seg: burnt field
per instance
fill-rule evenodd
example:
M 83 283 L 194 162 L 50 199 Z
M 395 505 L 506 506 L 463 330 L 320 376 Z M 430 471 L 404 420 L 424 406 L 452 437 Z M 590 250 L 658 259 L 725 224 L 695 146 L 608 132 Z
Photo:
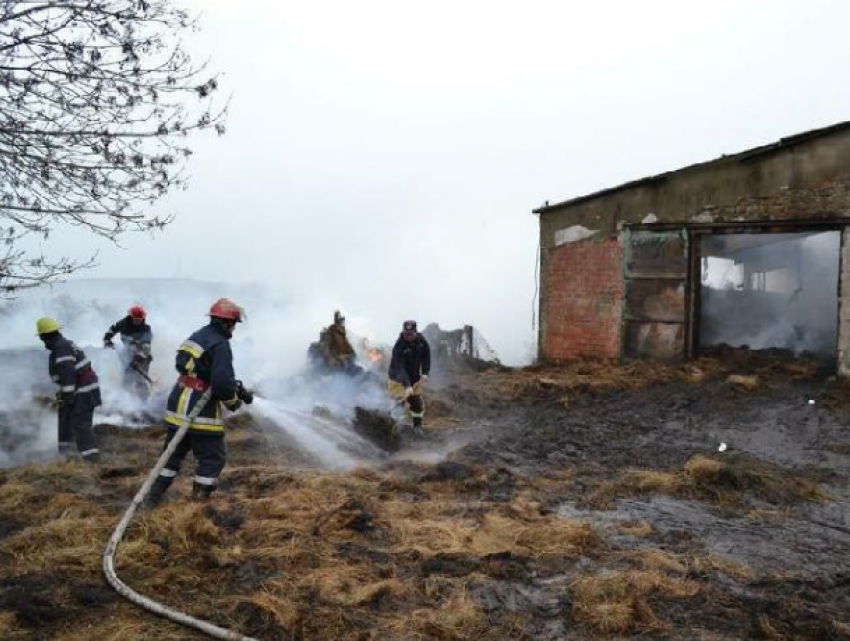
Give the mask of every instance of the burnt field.
M 244 420 L 229 433 L 230 462 L 218 498 L 206 505 L 188 501 L 188 469 L 163 507 L 139 515 L 118 555 L 118 574 L 136 590 L 195 615 L 261 639 L 571 638 L 850 639 L 850 411 L 849 392 L 809 362 L 731 352 L 680 367 L 576 365 L 561 368 L 465 373 L 430 397 L 432 438 L 346 473 L 323 472 L 274 429 Z M 108 535 L 158 452 L 160 429 L 126 430 L 102 426 L 107 461 L 92 469 L 75 462 L 55 462 L 0 471 L 0 636 L 9 639 L 188 639 L 196 635 L 130 606 L 108 588 L 100 573 L 100 556 Z

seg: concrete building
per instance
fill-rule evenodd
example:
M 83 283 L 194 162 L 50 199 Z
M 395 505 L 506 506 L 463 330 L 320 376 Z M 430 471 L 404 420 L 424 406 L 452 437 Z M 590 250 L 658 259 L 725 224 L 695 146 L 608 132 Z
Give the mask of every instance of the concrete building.
M 548 362 L 582 358 L 650 358 L 677 360 L 695 356 L 703 348 L 722 343 L 760 348 L 778 347 L 835 358 L 841 374 L 850 372 L 850 206 L 850 126 L 849 122 L 785 138 L 775 143 L 536 209 L 540 224 L 540 299 L 539 356 Z

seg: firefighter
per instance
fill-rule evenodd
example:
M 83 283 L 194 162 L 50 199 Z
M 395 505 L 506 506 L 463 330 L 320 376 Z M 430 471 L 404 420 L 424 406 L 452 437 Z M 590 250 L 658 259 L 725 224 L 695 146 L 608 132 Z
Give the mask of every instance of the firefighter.
M 410 320 L 403 323 L 402 331 L 393 348 L 389 371 L 388 391 L 406 405 L 412 418 L 414 435 L 423 437 L 424 400 L 422 395 L 423 389 L 429 377 L 431 360 L 430 347 L 424 336 L 418 332 L 416 321 Z
M 146 310 L 140 305 L 135 305 L 129 308 L 126 316 L 111 326 L 104 336 L 104 347 L 114 348 L 113 338 L 116 334 L 120 335 L 125 348 L 122 354 L 122 361 L 125 366 L 123 377 L 123 382 L 125 387 L 132 390 L 142 398 L 147 398 L 150 392 L 150 366 L 152 359 L 151 348 L 153 336 L 151 328 L 146 321 Z
M 191 449 L 196 465 L 192 496 L 197 499 L 208 499 L 214 491 L 225 463 L 224 423 L 221 406 L 234 412 L 243 404 L 253 403 L 253 395 L 235 378 L 230 341 L 237 323 L 243 321 L 242 309 L 229 299 L 222 298 L 214 303 L 209 312 L 210 322 L 183 342 L 177 351 L 176 364 L 179 377 L 169 397 L 164 420 L 168 429 L 165 442 L 166 448 L 180 427 L 187 424 L 192 408 L 210 387 L 213 395 L 191 424 L 186 434 L 155 481 L 147 500 L 149 507 L 158 504 L 178 473 L 183 460 Z
M 61 327 L 58 321 L 50 318 L 42 318 L 37 321 L 37 333 L 50 353 L 49 362 L 49 373 L 52 380 L 60 387 L 57 394 L 58 418 L 58 449 L 61 454 L 69 455 L 75 447 L 84 461 L 95 463 L 100 460 L 100 452 L 93 428 L 93 419 L 94 409 L 102 404 L 99 382 L 90 360 L 82 350 L 60 333 Z

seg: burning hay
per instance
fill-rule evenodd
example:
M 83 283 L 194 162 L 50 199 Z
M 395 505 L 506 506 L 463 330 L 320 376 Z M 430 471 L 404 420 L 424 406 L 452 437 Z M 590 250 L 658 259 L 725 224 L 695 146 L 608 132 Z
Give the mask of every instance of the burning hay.
M 320 331 L 319 340 L 309 345 L 308 356 L 313 367 L 319 371 L 331 373 L 359 374 L 363 371 L 356 363 L 357 353 L 348 338 L 345 325 L 345 317 L 338 310 L 334 314 L 333 323 Z

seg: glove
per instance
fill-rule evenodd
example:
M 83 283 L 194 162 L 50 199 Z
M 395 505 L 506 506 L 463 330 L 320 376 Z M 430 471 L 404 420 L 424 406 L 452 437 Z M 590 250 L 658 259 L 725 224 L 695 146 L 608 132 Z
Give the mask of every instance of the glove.
M 244 387 L 244 385 L 241 380 L 236 382 L 237 389 L 236 394 L 239 399 L 247 405 L 252 404 L 254 399 L 254 393 Z
M 423 386 L 428 382 L 429 378 L 430 377 L 426 374 L 422 374 L 420 378 L 420 381 Z
M 243 402 L 238 398 L 225 402 L 224 403 L 225 407 L 232 412 L 235 412 L 242 406 Z
M 414 394 L 414 390 L 412 386 L 411 387 L 407 387 L 405 390 L 404 397 L 405 401 L 407 399 Z
M 56 400 L 57 404 L 60 408 L 65 407 L 71 405 L 74 399 L 74 392 L 60 392 L 62 391 L 56 393 Z
M 114 344 L 111 339 L 107 338 L 104 338 L 104 347 L 112 349 L 114 349 Z

